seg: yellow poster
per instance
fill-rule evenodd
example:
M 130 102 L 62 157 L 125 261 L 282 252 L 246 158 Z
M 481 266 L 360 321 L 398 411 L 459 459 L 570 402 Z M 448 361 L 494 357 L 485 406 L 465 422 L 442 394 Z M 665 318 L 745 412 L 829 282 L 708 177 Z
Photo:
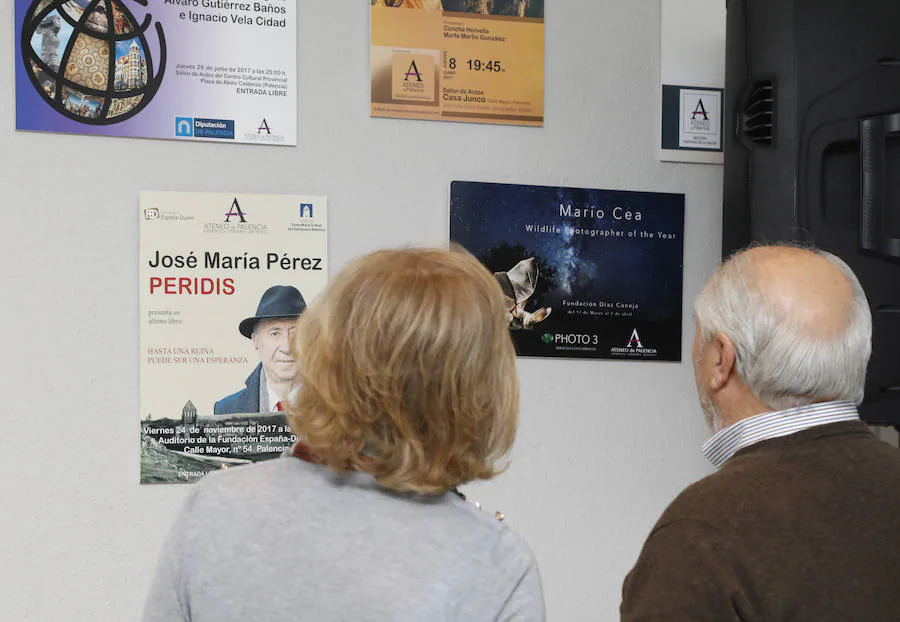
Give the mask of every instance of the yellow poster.
M 544 106 L 544 0 L 371 0 L 371 114 L 375 117 L 403 118 L 536 126 L 543 126 Z

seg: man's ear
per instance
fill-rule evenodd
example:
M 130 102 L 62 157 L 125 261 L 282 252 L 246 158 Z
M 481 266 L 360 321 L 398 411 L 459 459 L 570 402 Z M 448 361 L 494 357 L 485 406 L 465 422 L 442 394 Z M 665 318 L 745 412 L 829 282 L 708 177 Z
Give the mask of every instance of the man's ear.
M 712 365 L 709 382 L 711 390 L 715 391 L 720 389 L 728 382 L 735 370 L 736 358 L 736 353 L 734 344 L 730 338 L 724 333 L 720 331 L 713 335 L 706 347 L 713 349 L 710 353 L 713 357 Z

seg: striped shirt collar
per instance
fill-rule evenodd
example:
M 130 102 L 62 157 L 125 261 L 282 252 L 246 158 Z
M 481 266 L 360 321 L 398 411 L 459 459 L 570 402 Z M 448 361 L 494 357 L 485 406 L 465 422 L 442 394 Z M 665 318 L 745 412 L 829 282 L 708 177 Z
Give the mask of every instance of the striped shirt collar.
M 858 420 L 859 416 L 854 401 L 831 401 L 802 406 L 781 411 L 767 412 L 744 419 L 718 432 L 703 445 L 704 456 L 719 470 L 737 451 L 765 440 L 787 436 L 817 426 L 841 422 Z

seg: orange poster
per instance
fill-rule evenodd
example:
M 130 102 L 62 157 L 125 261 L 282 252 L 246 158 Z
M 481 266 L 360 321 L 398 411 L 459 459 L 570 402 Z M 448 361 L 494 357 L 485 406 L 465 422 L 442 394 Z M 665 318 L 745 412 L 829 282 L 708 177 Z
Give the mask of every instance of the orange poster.
M 371 0 L 371 114 L 375 117 L 404 118 L 537 126 L 543 126 L 544 106 L 544 0 Z

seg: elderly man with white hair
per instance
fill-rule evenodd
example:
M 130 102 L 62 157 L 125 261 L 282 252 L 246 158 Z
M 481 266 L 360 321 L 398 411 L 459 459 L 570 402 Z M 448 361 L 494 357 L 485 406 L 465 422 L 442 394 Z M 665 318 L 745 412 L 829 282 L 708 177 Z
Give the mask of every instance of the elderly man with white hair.
M 702 450 L 718 471 L 688 488 L 668 507 L 652 531 L 624 586 L 620 618 L 627 622 L 782 622 L 883 622 L 900 620 L 900 451 L 875 439 L 858 415 L 871 348 L 871 315 L 863 290 L 846 263 L 827 253 L 783 245 L 745 250 L 724 264 L 704 288 L 695 303 L 696 335 L 692 351 L 700 403 L 714 434 Z

